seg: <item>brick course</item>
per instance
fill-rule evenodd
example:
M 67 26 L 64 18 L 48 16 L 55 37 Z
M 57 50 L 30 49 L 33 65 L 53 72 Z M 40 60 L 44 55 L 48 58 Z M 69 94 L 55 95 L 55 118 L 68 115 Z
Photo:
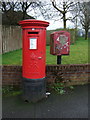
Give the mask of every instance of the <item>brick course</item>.
M 58 81 L 62 81 L 66 83 L 66 85 L 74 85 L 86 83 L 90 82 L 90 64 L 73 64 L 69 65 L 47 65 L 46 68 L 46 77 L 47 83 L 53 83 L 57 81 L 58 79 Z M 3 87 L 5 85 L 14 85 L 12 86 L 16 85 L 14 86 L 18 85 L 20 86 L 22 82 L 22 66 L 2 66 L 2 83 Z

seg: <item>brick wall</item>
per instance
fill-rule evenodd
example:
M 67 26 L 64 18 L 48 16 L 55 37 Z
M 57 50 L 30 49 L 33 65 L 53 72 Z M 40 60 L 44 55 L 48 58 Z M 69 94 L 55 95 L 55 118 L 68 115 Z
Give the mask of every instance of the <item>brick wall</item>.
M 90 64 L 74 64 L 70 65 L 62 65 L 58 66 L 60 65 L 47 66 L 47 79 L 48 83 L 52 83 L 52 82 L 54 83 L 56 81 L 62 81 L 66 83 L 66 85 L 73 85 L 82 84 L 90 82 Z
M 79 64 L 81 65 L 77 64 L 78 65 L 74 64 L 76 65 L 47 65 L 46 68 L 46 72 L 47 82 L 49 83 L 53 83 L 58 80 L 59 81 L 67 82 L 66 83 L 66 85 L 73 85 L 86 83 L 90 82 L 90 64 Z M 20 87 L 22 80 L 22 67 L 20 66 L 2 66 L 2 83 L 3 87 L 5 85 L 19 85 Z

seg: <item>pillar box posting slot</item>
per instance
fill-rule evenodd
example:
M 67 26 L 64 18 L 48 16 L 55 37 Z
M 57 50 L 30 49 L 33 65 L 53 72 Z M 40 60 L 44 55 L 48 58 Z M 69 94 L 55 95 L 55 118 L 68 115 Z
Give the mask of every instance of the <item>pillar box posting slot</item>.
M 24 21 L 20 21 L 19 23 L 22 27 L 23 43 L 23 49 L 22 68 L 23 84 L 23 89 L 24 91 L 23 96 L 25 100 L 35 102 L 45 97 L 46 95 L 45 77 L 45 68 L 46 52 L 46 28 L 49 24 L 49 22 L 37 20 L 22 20 Z
M 66 31 L 55 31 L 57 32 L 53 32 L 50 36 L 50 54 L 55 55 L 57 55 L 57 64 L 61 64 L 61 56 L 64 55 L 69 55 L 70 49 L 70 33 Z

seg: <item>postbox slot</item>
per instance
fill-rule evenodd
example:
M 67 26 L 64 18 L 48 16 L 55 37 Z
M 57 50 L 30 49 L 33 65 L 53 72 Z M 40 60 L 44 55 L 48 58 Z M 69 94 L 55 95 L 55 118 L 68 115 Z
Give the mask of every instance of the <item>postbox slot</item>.
M 58 33 L 60 34 L 64 34 L 64 32 L 60 32 L 62 33 Z
M 28 32 L 28 34 L 38 34 L 38 32 Z

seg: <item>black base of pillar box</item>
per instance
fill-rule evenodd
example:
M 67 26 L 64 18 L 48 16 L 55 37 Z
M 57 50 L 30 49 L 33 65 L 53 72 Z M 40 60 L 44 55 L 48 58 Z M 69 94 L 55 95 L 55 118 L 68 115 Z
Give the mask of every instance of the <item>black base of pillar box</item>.
M 46 85 L 45 78 L 37 79 L 31 79 L 23 78 L 23 97 L 24 101 L 32 102 L 36 102 L 40 100 L 41 100 L 41 99 L 46 97 Z

